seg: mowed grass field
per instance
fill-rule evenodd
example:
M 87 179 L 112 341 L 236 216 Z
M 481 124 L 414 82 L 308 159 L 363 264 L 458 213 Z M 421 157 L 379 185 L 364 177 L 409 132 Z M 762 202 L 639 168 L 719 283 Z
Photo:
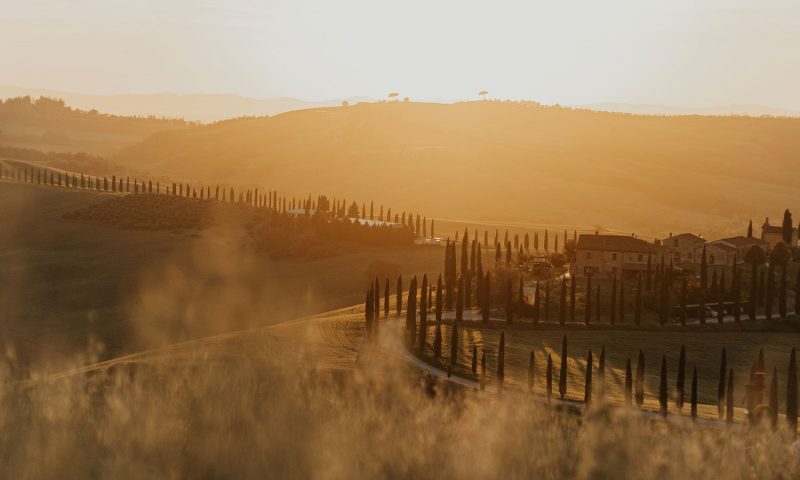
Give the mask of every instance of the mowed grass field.
M 689 416 L 692 369 L 697 367 L 699 416 L 717 418 L 717 393 L 722 348 L 726 349 L 728 370 L 734 369 L 735 406 L 744 406 L 745 387 L 748 383 L 750 370 L 757 358 L 760 347 L 764 349 L 767 389 L 771 380 L 773 367 L 777 368 L 781 414 L 785 410 L 787 369 L 791 349 L 800 347 L 800 333 L 692 331 L 632 330 L 561 330 L 552 327 L 538 330 L 505 330 L 505 386 L 527 391 L 529 356 L 533 349 L 535 356 L 535 394 L 546 395 L 545 373 L 548 353 L 553 357 L 553 392 L 557 397 L 563 335 L 567 335 L 568 351 L 568 398 L 583 401 L 587 354 L 590 349 L 593 355 L 594 395 L 599 393 L 597 371 L 601 348 L 605 347 L 606 365 L 606 396 L 611 402 L 623 404 L 626 362 L 630 358 L 634 377 L 639 349 L 645 353 L 645 408 L 658 411 L 659 375 L 662 355 L 666 355 L 670 414 L 677 414 L 678 410 L 672 400 L 675 392 L 680 348 L 684 345 L 686 353 L 685 402 L 681 413 Z M 472 346 L 478 346 L 478 366 L 483 350 L 487 357 L 487 377 L 496 382 L 497 354 L 500 335 L 503 330 L 477 327 L 465 324 L 459 327 L 459 363 L 468 370 L 472 361 Z M 449 363 L 451 325 L 442 325 L 444 365 Z M 431 325 L 428 332 L 427 355 L 432 353 L 434 329 Z M 744 419 L 744 410 L 737 408 L 736 419 Z
M 47 363 L 57 370 L 61 359 L 94 350 L 101 360 L 186 340 L 275 323 L 361 303 L 367 283 L 366 271 L 374 260 L 396 264 L 404 277 L 439 272 L 443 249 L 424 247 L 389 250 L 373 249 L 317 260 L 278 261 L 252 250 L 235 229 L 168 231 L 127 230 L 70 221 L 63 217 L 68 213 L 108 198 L 109 194 L 69 191 L 61 188 L 0 182 L 0 345 L 22 365 Z

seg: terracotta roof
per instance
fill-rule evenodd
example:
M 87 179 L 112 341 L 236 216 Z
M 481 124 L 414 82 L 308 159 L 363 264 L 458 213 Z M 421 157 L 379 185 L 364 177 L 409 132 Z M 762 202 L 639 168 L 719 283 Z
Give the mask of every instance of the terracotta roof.
M 690 233 L 683 233 L 675 235 L 674 235 L 664 240 L 668 240 L 679 239 L 684 238 L 688 240 L 699 241 L 704 241 L 706 240 L 697 235 Z
M 649 253 L 654 251 L 653 245 L 646 241 L 629 236 L 609 235 L 581 234 L 578 239 L 576 249 L 581 250 L 612 251 L 620 252 Z
M 738 248 L 742 248 L 747 247 L 754 245 L 762 245 L 768 243 L 758 238 L 752 237 L 737 236 L 735 237 L 731 237 L 718 240 L 712 243 L 724 242 Z

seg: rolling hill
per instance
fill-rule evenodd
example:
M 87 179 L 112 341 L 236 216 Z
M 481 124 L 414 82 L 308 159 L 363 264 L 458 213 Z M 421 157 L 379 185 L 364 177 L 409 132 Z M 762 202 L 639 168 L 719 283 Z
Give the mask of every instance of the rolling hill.
M 317 191 L 359 199 L 373 198 L 400 210 L 418 211 L 429 216 L 470 221 L 514 222 L 518 224 L 606 226 L 647 235 L 664 236 L 670 232 L 689 231 L 710 237 L 741 232 L 750 218 L 777 217 L 787 208 L 800 209 L 800 189 L 795 179 L 800 177 L 800 119 L 697 116 L 658 117 L 547 107 L 534 103 L 480 101 L 454 104 L 380 103 L 297 111 L 271 117 L 232 120 L 182 131 L 160 132 L 113 157 L 122 164 L 180 178 L 209 182 L 223 181 L 269 185 L 301 195 Z
M 21 148 L 57 152 L 81 152 L 98 155 L 103 155 L 137 143 L 157 132 L 168 130 L 182 130 L 190 128 L 192 124 L 183 120 L 151 117 L 127 117 L 101 113 L 94 109 L 86 110 L 73 109 L 62 100 L 44 97 L 34 100 L 29 97 L 18 97 L 0 101 L 0 145 Z
M 86 110 L 95 109 L 109 114 L 125 116 L 153 116 L 185 119 L 190 121 L 205 122 L 212 122 L 236 117 L 272 115 L 294 110 L 334 106 L 340 105 L 343 99 L 311 101 L 288 97 L 265 98 L 261 99 L 232 94 L 215 94 L 209 93 L 187 94 L 163 93 L 102 95 L 0 85 L 0 98 L 24 96 L 38 97 L 42 96 L 62 99 L 71 106 Z M 352 104 L 371 100 L 366 97 L 354 97 L 346 99 Z

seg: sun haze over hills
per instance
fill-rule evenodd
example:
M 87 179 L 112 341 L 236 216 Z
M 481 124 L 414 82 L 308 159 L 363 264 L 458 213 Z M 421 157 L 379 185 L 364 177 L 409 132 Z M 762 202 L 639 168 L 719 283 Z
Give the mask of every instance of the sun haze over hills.
M 267 118 L 232 120 L 185 131 L 161 132 L 113 157 L 122 164 L 190 180 L 213 182 L 223 179 L 244 183 L 286 185 L 299 195 L 322 190 L 359 199 L 376 199 L 400 208 L 453 219 L 545 224 L 601 225 L 654 236 L 685 230 L 708 235 L 739 233 L 751 217 L 756 219 L 797 206 L 800 190 L 792 179 L 800 176 L 800 119 L 690 116 L 658 117 L 546 107 L 530 102 L 482 101 L 448 104 L 390 102 L 298 111 Z
M 157 132 L 169 130 L 191 128 L 191 123 L 177 118 L 135 117 L 110 115 L 92 108 L 80 110 L 66 104 L 63 99 L 44 97 L 34 99 L 26 96 L 0 100 L 0 145 L 46 151 L 65 152 L 79 152 L 105 155 L 135 143 Z
M 352 104 L 370 100 L 364 97 L 315 101 L 303 100 L 289 97 L 261 99 L 251 98 L 233 94 L 181 94 L 167 93 L 100 95 L 59 91 L 55 90 L 17 87 L 0 85 L 0 98 L 8 98 L 25 96 L 57 98 L 63 100 L 72 107 L 83 110 L 95 110 L 112 115 L 179 118 L 194 122 L 211 122 L 245 116 L 261 116 L 277 114 L 295 110 L 339 105 L 345 100 Z

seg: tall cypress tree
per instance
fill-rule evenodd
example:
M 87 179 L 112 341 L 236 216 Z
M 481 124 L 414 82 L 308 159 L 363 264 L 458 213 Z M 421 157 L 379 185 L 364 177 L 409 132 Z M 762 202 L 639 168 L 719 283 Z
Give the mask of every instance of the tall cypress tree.
M 624 284 L 624 276 L 620 274 L 619 289 L 619 311 L 618 315 L 620 323 L 624 325 L 625 319 L 625 307 Z
M 753 227 L 752 220 L 750 220 L 747 229 L 747 238 L 752 238 L 753 236 Z
M 456 303 L 456 322 L 459 322 L 463 320 L 464 298 L 464 277 L 459 275 L 458 282 L 458 289 Z
M 711 298 L 712 302 L 717 299 L 719 294 L 718 289 L 717 276 L 717 272 L 715 269 L 712 273 L 711 290 Z M 718 310 L 718 304 L 716 309 L 715 307 L 714 310 Z
M 726 410 L 726 423 L 730 425 L 733 423 L 734 417 L 734 394 L 733 371 L 732 367 L 729 372 L 728 379 L 727 387 L 726 404 L 727 409 Z
M 384 317 L 388 319 L 389 313 L 390 305 L 390 283 L 388 277 L 385 279 L 384 290 Z
M 458 327 L 457 322 L 453 322 L 451 330 L 451 337 L 450 342 L 451 350 L 450 354 L 451 366 L 457 366 L 458 344 Z
M 735 322 L 740 322 L 741 296 L 740 292 L 741 288 L 741 273 L 738 264 L 738 255 L 734 257 L 733 276 L 731 287 L 731 294 L 734 305 L 734 309 L 733 314 Z
M 698 402 L 697 394 L 698 396 L 697 387 L 697 370 L 695 366 L 693 368 L 690 403 L 691 401 L 691 418 L 696 421 L 697 415 L 697 400 Z
M 659 284 L 659 321 L 662 326 L 667 323 L 670 308 L 669 289 L 669 274 L 664 274 Z M 671 272 L 671 265 L 669 270 Z
M 559 394 L 561 399 L 563 400 L 567 392 L 567 362 L 568 358 L 567 347 L 567 338 L 565 334 L 562 340 L 561 363 L 561 367 L 559 381 Z
M 610 293 L 609 316 L 609 321 L 611 325 L 615 325 L 616 321 L 616 287 L 617 289 L 616 273 L 612 273 L 612 284 Z
M 416 338 L 416 323 L 417 291 L 417 281 L 416 276 L 411 279 L 407 297 L 406 322 L 408 341 L 408 345 L 413 348 Z
M 758 266 L 754 261 L 751 265 L 751 279 L 749 299 L 749 307 L 748 311 L 750 320 L 755 322 L 758 303 Z
M 452 310 L 454 306 L 457 283 L 456 250 L 456 242 L 450 245 L 448 256 L 449 254 L 449 275 L 446 275 L 445 279 L 446 283 L 445 290 L 445 304 L 447 310 Z
M 584 402 L 587 407 L 591 404 L 592 398 L 592 378 L 593 362 L 592 353 L 589 349 L 587 356 L 585 379 Z
M 367 338 L 371 338 L 373 317 L 372 310 L 374 305 L 372 299 L 372 288 L 367 290 L 365 298 L 365 335 Z
M 553 368 L 552 358 L 551 354 L 548 353 L 546 371 L 546 392 L 547 400 L 550 401 L 552 394 Z
M 624 400 L 626 408 L 632 406 L 632 396 L 633 384 L 631 362 L 630 358 L 628 358 L 626 364 L 625 382 L 624 393 Z
M 717 396 L 718 415 L 720 419 L 723 417 L 724 411 L 724 397 L 726 390 L 725 378 L 727 370 L 726 359 L 726 350 L 724 346 L 722 350 Z
M 470 309 L 472 306 L 472 279 L 474 274 L 476 270 L 476 240 L 472 240 L 471 244 L 471 248 L 470 265 L 466 273 L 465 280 L 465 308 Z
M 483 296 L 482 319 L 484 323 L 488 323 L 490 319 L 491 305 L 491 281 L 489 272 L 487 272 L 482 286 Z
M 794 229 L 791 212 L 787 208 L 784 213 L 782 227 L 782 239 L 787 246 L 792 244 L 793 235 L 795 230 Z
M 441 356 L 442 338 L 441 324 L 441 320 L 437 319 L 435 323 L 435 328 L 433 348 L 434 356 L 436 360 L 439 360 Z
M 777 430 L 778 414 L 778 389 L 777 368 L 773 366 L 772 379 L 770 385 L 768 408 L 770 423 L 772 429 Z
M 636 405 L 641 408 L 643 404 L 644 398 L 644 382 L 645 360 L 644 353 L 639 349 L 636 373 L 635 391 L 635 395 Z
M 592 292 L 592 275 L 588 274 L 586 277 L 585 298 L 585 302 L 584 321 L 585 325 L 590 325 L 591 319 L 591 314 L 592 306 L 591 302 Z
M 795 303 L 794 307 L 795 311 L 795 316 L 800 316 L 800 268 L 797 268 L 797 277 L 795 283 Z
M 534 384 L 535 376 L 535 355 L 533 350 L 531 350 L 529 357 L 528 380 L 528 392 L 533 393 Z
M 564 325 L 566 317 L 566 278 L 562 276 L 559 304 L 559 324 Z
M 504 377 L 505 349 L 505 343 L 504 332 L 501 332 L 498 351 L 497 362 L 497 370 L 498 392 L 502 392 L 503 386 Z
M 601 288 L 599 284 L 596 288 L 595 303 L 594 309 L 595 311 L 595 320 L 599 325 L 601 318 L 601 303 L 602 299 L 601 294 Z
M 480 385 L 480 389 L 483 390 L 485 389 L 486 377 L 486 356 L 485 351 L 482 351 L 481 360 L 481 370 Z
M 603 398 L 605 393 L 605 351 L 604 346 L 601 346 L 601 351 L 599 357 L 598 369 L 598 373 L 599 379 L 598 378 L 599 388 L 599 394 L 600 398 Z
M 545 284 L 545 288 L 544 311 L 544 321 L 549 323 L 550 315 L 550 282 L 546 280 Z
M 660 413 L 665 418 L 668 412 L 667 371 L 666 356 L 662 354 L 662 359 L 660 373 L 659 395 Z
M 510 325 L 513 321 L 513 301 L 512 282 L 510 278 L 507 280 L 505 300 L 506 299 L 505 311 L 506 315 L 506 322 Z
M 396 289 L 396 312 L 397 316 L 401 316 L 402 307 L 403 303 L 402 298 L 402 275 L 399 275 L 397 280 Z
M 700 271 L 700 279 L 699 302 L 699 317 L 701 325 L 706 323 L 706 301 L 707 279 L 707 264 L 706 247 L 704 243 L 702 251 Z
M 441 322 L 442 318 L 442 314 L 443 306 L 442 278 L 441 273 L 438 277 L 436 290 L 435 311 L 435 318 L 437 322 Z
M 681 286 L 681 326 L 684 327 L 686 326 L 686 298 L 687 292 L 686 294 L 688 280 L 683 276 L 683 283 Z
M 676 387 L 675 396 L 675 402 L 676 408 L 680 411 L 682 408 L 684 401 L 685 372 L 685 349 L 683 345 L 681 347 L 678 366 Z
M 766 320 L 768 321 L 772 320 L 774 299 L 774 262 L 771 261 L 768 265 L 767 270 L 765 303 L 764 307 Z
M 477 375 L 477 344 L 473 343 L 471 359 L 472 363 L 471 364 L 471 371 L 473 375 Z
M 461 275 L 465 276 L 469 268 L 469 258 L 468 254 L 469 240 L 469 234 L 467 229 L 465 229 L 461 245 L 460 270 Z
M 780 317 L 785 319 L 787 315 L 787 304 L 788 278 L 787 271 L 788 265 L 788 261 L 781 264 L 781 278 L 779 290 L 779 313 Z
M 796 438 L 797 434 L 798 412 L 798 384 L 796 360 L 796 350 L 792 347 L 787 375 L 787 389 L 786 412 L 786 418 L 792 437 Z
M 419 324 L 418 347 L 420 351 L 424 351 L 427 338 L 427 312 L 428 308 L 427 304 L 428 296 L 428 287 L 427 276 L 426 273 L 423 277 L 422 284 L 419 313 Z
M 570 279 L 570 320 L 573 324 L 575 322 L 576 304 L 576 280 L 573 275 Z
M 374 305 L 375 309 L 374 311 L 374 315 L 376 319 L 379 317 L 380 311 L 380 301 L 381 297 L 379 280 L 376 275 L 374 282 L 374 292 L 375 290 Z

